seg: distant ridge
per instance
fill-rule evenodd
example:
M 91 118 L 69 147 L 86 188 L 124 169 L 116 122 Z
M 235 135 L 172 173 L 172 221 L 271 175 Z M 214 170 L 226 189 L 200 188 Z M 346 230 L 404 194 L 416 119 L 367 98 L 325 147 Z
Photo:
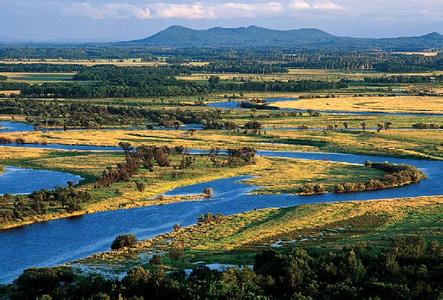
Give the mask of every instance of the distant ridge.
M 157 47 L 186 48 L 191 47 L 217 48 L 228 47 L 236 48 L 261 47 L 317 48 L 346 48 L 367 49 L 374 48 L 384 50 L 388 49 L 397 50 L 418 50 L 443 47 L 443 36 L 437 32 L 415 37 L 383 38 L 379 39 L 369 38 L 361 38 L 341 37 L 333 35 L 318 29 L 277 30 L 264 28 L 256 26 L 233 28 L 216 27 L 204 30 L 196 30 L 181 26 L 172 26 L 147 38 L 143 39 L 118 43 L 125 45 L 139 45 Z

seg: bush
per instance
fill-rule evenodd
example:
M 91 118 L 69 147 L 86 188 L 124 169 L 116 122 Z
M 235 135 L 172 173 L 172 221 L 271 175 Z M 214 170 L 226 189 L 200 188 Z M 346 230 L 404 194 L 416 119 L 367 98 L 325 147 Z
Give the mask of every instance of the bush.
M 136 187 L 139 192 L 144 192 L 145 190 L 145 184 L 141 182 L 136 181 L 135 184 L 136 182 Z
M 214 193 L 214 190 L 211 188 L 204 188 L 203 191 L 203 193 L 206 198 L 210 198 L 213 197 Z
M 137 241 L 137 239 L 134 234 L 124 234 L 116 237 L 111 246 L 111 249 L 114 250 L 118 250 L 124 248 L 128 248 L 133 247 L 136 245 Z
M 405 185 L 418 182 L 425 178 L 426 178 L 425 174 L 415 167 L 408 165 L 401 165 L 389 163 L 375 163 L 367 161 L 364 166 L 388 172 L 380 179 L 370 179 L 363 183 L 354 183 L 350 182 L 344 183 L 340 183 L 335 186 L 335 193 L 342 193 L 366 191 L 378 190 L 383 189 L 402 186 Z
M 177 260 L 183 256 L 183 249 L 181 247 L 177 246 L 172 246 L 169 251 L 169 255 L 172 260 Z
M 320 184 L 315 184 L 307 183 L 298 188 L 298 192 L 305 195 L 310 195 L 321 194 L 326 192 L 326 190 L 324 186 Z

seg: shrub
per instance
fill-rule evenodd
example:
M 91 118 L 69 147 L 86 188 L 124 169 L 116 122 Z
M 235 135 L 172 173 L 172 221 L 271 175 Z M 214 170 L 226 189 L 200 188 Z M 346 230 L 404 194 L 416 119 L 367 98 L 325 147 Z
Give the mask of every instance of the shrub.
M 136 246 L 137 240 L 134 234 L 124 234 L 116 237 L 111 246 L 111 249 L 114 250 L 118 250 L 124 248 L 128 248 Z
M 180 247 L 176 245 L 175 245 L 171 247 L 169 251 L 169 255 L 172 260 L 177 260 L 183 256 L 183 249 Z
M 342 193 L 366 191 L 376 190 L 396 187 L 418 182 L 425 178 L 426 178 L 425 174 L 415 167 L 408 165 L 402 165 L 387 163 L 376 163 L 367 161 L 364 166 L 381 170 L 388 173 L 384 175 L 382 179 L 370 179 L 363 183 L 340 183 L 336 185 L 334 189 L 336 193 Z
M 154 256 L 150 259 L 149 264 L 152 265 L 157 265 L 157 266 L 162 264 L 161 257 L 162 256 L 155 254 L 157 255 L 152 255 Z
M 214 190 L 211 188 L 204 188 L 203 191 L 204 196 L 207 198 L 211 198 L 214 194 Z
M 207 224 L 214 222 L 218 223 L 222 221 L 224 217 L 223 215 L 219 214 L 215 215 L 209 212 L 207 214 L 201 215 L 198 219 L 198 225 Z
M 139 192 L 144 192 L 145 190 L 145 184 L 141 182 L 136 181 L 135 184 L 136 182 L 136 187 Z
M 320 184 L 317 184 L 307 183 L 298 188 L 298 192 L 302 194 L 307 195 L 321 194 L 326 192 L 326 190 L 324 186 Z

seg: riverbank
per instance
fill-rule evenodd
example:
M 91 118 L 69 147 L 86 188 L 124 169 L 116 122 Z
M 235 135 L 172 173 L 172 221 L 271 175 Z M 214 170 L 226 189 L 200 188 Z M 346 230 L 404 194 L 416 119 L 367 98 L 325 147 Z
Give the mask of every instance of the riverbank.
M 121 182 L 113 184 L 109 187 L 94 189 L 92 184 L 81 186 L 81 190 L 89 191 L 93 200 L 89 203 L 85 203 L 85 207 L 81 210 L 70 213 L 63 212 L 57 213 L 45 214 L 38 216 L 34 216 L 28 219 L 6 224 L 0 224 L 0 230 L 12 228 L 30 224 L 58 219 L 78 216 L 100 212 L 148 206 L 163 205 L 183 201 L 196 200 L 202 197 L 167 197 L 159 196 L 166 192 L 175 188 L 243 174 L 248 174 L 264 170 L 271 167 L 271 160 L 259 158 L 256 163 L 236 168 L 226 168 L 212 169 L 210 174 L 207 173 L 208 169 L 204 167 L 204 163 L 194 170 L 190 170 L 186 176 L 171 177 L 172 166 L 166 170 L 160 170 L 152 174 L 143 171 L 133 178 L 128 182 Z M 63 166 L 61 166 L 56 158 L 52 157 L 46 160 L 41 158 L 37 160 L 37 165 L 42 166 L 46 162 L 46 168 L 50 169 L 52 165 L 59 169 L 73 171 L 80 169 L 87 169 L 87 166 L 99 160 L 96 155 L 92 154 L 93 160 L 83 160 L 81 164 L 77 164 L 75 167 L 69 163 L 69 157 L 63 157 Z M 149 187 L 143 191 L 136 190 L 134 182 L 141 179 Z M 104 167 L 92 170 L 90 174 L 98 175 L 108 165 L 108 161 L 98 163 Z M 80 162 L 83 158 L 74 156 L 75 162 Z M 36 165 L 36 162 L 27 162 L 27 165 Z
M 105 211 L 168 204 L 183 201 L 180 197 L 171 198 L 160 196 L 165 192 L 181 187 L 242 175 L 253 175 L 252 179 L 245 180 L 248 184 L 252 184 L 255 194 L 307 194 L 333 192 L 338 184 L 347 183 L 359 186 L 368 182 L 381 179 L 386 173 L 375 169 L 338 161 L 333 162 L 323 161 L 322 154 L 317 158 L 311 159 L 308 152 L 305 160 L 297 160 L 297 153 L 262 152 L 265 157 L 260 156 L 255 159 L 253 163 L 238 167 L 210 167 L 214 163 L 210 157 L 198 156 L 190 169 L 180 170 L 176 168 L 182 159 L 181 155 L 171 156 L 171 165 L 166 168 L 160 168 L 153 172 L 142 170 L 128 181 L 114 183 L 107 187 L 94 188 L 93 184 L 96 177 L 100 176 L 105 169 L 122 161 L 124 157 L 123 153 L 107 152 L 98 153 L 53 151 L 38 149 L 31 151 L 21 151 L 16 148 L 6 148 L 11 149 L 3 158 L 8 164 L 19 165 L 23 167 L 62 171 L 81 175 L 85 180 L 80 189 L 89 193 L 91 198 L 89 202 L 83 204 L 83 209 L 67 214 L 65 209 L 60 208 L 59 212 L 55 212 L 55 208 L 51 209 L 50 213 L 37 215 L 14 222 L 0 225 L 0 229 L 7 229 L 33 223 Z M 137 185 L 140 180 L 148 189 L 138 190 Z M 202 192 L 204 186 L 192 194 L 198 194 Z M 359 161 L 361 165 L 367 158 Z M 307 187 L 314 187 L 312 191 Z
M 142 171 L 128 182 L 114 183 L 109 187 L 93 188 L 93 178 L 99 175 L 109 165 L 117 164 L 122 158 L 122 154 L 110 153 L 93 154 L 56 152 L 46 151 L 37 151 L 33 152 L 24 152 L 23 157 L 17 161 L 18 153 L 9 153 L 9 158 L 14 157 L 16 162 L 22 166 L 42 168 L 50 170 L 61 170 L 65 172 L 77 173 L 82 172 L 82 176 L 89 178 L 89 183 L 83 184 L 78 188 L 91 194 L 91 203 L 85 203 L 83 209 L 70 213 L 62 210 L 58 213 L 53 212 L 28 218 L 15 222 L 0 225 L 0 229 L 8 229 L 34 223 L 89 214 L 98 212 L 149 206 L 163 205 L 177 202 L 204 199 L 200 194 L 202 190 L 195 191 L 192 196 L 162 196 L 165 192 L 181 187 L 242 175 L 252 175 L 253 177 L 245 181 L 256 189 L 255 193 L 263 194 L 300 193 L 300 187 L 307 183 L 324 185 L 327 190 L 332 191 L 335 184 L 342 182 L 362 183 L 370 179 L 379 179 L 384 176 L 384 172 L 361 166 L 343 163 L 319 161 L 309 161 L 286 158 L 273 158 L 257 157 L 254 163 L 240 167 L 216 168 L 207 166 L 210 162 L 208 158 L 197 157 L 205 161 L 197 162 L 193 170 L 178 171 L 173 167 L 151 173 Z M 135 182 L 141 180 L 148 188 L 144 191 L 135 190 Z M 172 162 L 176 163 L 178 158 L 174 158 Z M 9 164 L 14 161 L 9 159 Z
M 161 130 L 141 130 L 129 131 L 121 130 L 105 131 L 95 130 L 81 131 L 67 131 L 11 133 L 5 133 L 1 136 L 15 141 L 18 137 L 28 143 L 103 146 L 115 147 L 119 142 L 129 142 L 135 146 L 146 144 L 166 145 L 171 147 L 182 146 L 188 149 L 235 148 L 243 146 L 271 150 L 340 152 L 360 154 L 378 155 L 443 160 L 442 135 L 437 134 L 432 130 L 398 130 L 392 129 L 379 132 L 373 131 L 356 131 L 326 130 L 322 131 L 300 130 L 296 131 L 274 130 L 270 131 L 262 130 L 254 134 L 250 132 L 227 130 L 205 130 L 192 133 L 182 130 L 165 131 Z
M 407 198 L 364 201 L 354 201 L 339 203 L 303 205 L 289 208 L 257 210 L 229 216 L 219 216 L 216 221 L 204 222 L 174 230 L 147 240 L 141 241 L 133 248 L 99 253 L 73 263 L 91 267 L 95 270 L 113 270 L 115 275 L 137 265 L 149 266 L 148 261 L 154 255 L 160 255 L 162 263 L 169 269 L 191 268 L 195 266 L 195 262 L 202 264 L 214 263 L 247 265 L 253 261 L 254 254 L 265 249 L 275 249 L 281 251 L 296 246 L 303 247 L 317 253 L 326 253 L 351 244 L 365 243 L 373 247 L 373 252 L 381 248 L 389 241 L 389 237 L 402 234 L 411 235 L 417 234 L 428 240 L 443 241 L 438 229 L 443 215 L 443 197 L 432 197 Z M 183 256 L 172 261 L 168 256 L 168 252 L 175 247 L 183 249 Z

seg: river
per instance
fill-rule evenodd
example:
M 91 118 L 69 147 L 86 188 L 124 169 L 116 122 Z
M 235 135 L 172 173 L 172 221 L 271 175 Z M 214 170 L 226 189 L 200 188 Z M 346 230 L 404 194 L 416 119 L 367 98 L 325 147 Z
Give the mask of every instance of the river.
M 145 239 L 171 230 L 174 224 L 178 223 L 184 226 L 194 224 L 200 215 L 209 212 L 229 215 L 262 208 L 296 206 L 294 205 L 355 200 L 362 200 L 433 195 L 443 195 L 443 186 L 440 181 L 443 174 L 443 161 L 433 161 L 334 153 L 279 152 L 271 151 L 258 151 L 258 155 L 273 157 L 287 157 L 312 160 L 323 160 L 361 164 L 368 160 L 410 164 L 419 168 L 427 174 L 428 178 L 420 183 L 394 189 L 346 194 L 330 194 L 310 196 L 286 195 L 250 195 L 256 187 L 244 184 L 240 181 L 248 177 L 237 177 L 217 180 L 179 188 L 168 192 L 169 195 L 199 193 L 208 186 L 214 189 L 215 195 L 209 200 L 186 202 L 96 213 L 73 218 L 62 219 L 34 224 L 0 232 L 0 282 L 9 282 L 18 276 L 24 269 L 34 266 L 52 266 L 87 256 L 96 252 L 108 250 L 113 239 L 119 234 L 132 232 L 140 239 Z

